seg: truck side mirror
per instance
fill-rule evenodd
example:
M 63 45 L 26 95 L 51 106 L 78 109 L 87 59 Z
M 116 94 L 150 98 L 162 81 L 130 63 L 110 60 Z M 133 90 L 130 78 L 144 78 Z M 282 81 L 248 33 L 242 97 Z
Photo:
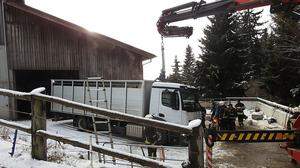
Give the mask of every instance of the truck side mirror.
M 176 91 L 175 91 L 171 93 L 171 99 L 172 109 L 177 110 L 179 110 L 179 99 L 178 95 Z

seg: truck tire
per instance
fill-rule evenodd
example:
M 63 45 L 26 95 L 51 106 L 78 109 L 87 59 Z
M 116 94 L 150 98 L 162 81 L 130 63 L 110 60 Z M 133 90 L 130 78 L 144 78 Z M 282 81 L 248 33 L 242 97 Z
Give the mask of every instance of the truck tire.
M 165 145 L 176 146 L 186 146 L 186 138 L 177 133 L 171 132 L 165 132 L 163 135 L 163 142 L 164 140 L 163 144 Z
M 167 132 L 161 132 L 161 144 L 164 145 L 169 145 L 169 141 L 168 134 Z
M 178 135 L 179 137 L 179 146 L 188 146 L 188 142 L 187 137 L 182 135 Z
M 78 129 L 81 130 L 87 130 L 91 128 L 91 123 L 89 118 L 81 116 L 82 117 L 78 117 L 78 123 L 77 121 L 78 127 Z
M 74 127 L 78 127 L 78 116 L 74 116 L 73 119 L 73 125 Z

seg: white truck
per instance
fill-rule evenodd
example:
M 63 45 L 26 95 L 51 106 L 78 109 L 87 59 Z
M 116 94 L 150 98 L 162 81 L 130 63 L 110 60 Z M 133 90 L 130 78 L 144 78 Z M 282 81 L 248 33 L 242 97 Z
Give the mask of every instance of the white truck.
M 90 100 L 96 107 L 106 108 L 106 103 L 100 100 L 106 99 L 108 109 L 143 117 L 148 114 L 151 114 L 161 120 L 178 124 L 187 125 L 190 121 L 201 117 L 201 107 L 198 101 L 199 93 L 197 89 L 193 87 L 177 83 L 157 82 L 142 80 L 88 80 L 88 88 L 86 80 L 51 80 L 51 92 L 53 96 L 59 97 L 86 104 L 90 104 Z M 79 110 L 66 107 L 53 103 L 51 106 L 51 112 L 70 114 L 73 116 L 73 124 L 80 127 L 85 127 L 91 123 L 82 122 L 84 117 L 89 116 L 89 113 Z M 118 126 L 123 129 L 127 136 L 142 138 L 142 128 L 134 124 L 115 121 L 113 126 Z M 105 94 L 101 89 L 105 88 Z

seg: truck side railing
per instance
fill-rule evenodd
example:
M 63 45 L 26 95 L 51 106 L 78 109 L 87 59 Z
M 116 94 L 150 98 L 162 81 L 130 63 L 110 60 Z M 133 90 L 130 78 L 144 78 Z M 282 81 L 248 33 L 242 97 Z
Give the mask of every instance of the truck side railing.
M 138 116 L 144 116 L 147 110 L 145 110 L 148 105 L 145 101 L 145 99 L 149 94 L 144 89 L 149 81 L 141 80 L 105 80 L 101 81 L 94 78 L 88 80 L 52 79 L 51 82 L 51 95 L 66 99 L 91 105 L 92 102 L 95 107 L 105 107 L 104 98 L 103 94 L 99 94 L 98 92 L 100 85 L 104 85 L 105 91 L 103 92 L 107 95 L 106 100 L 109 109 L 125 113 L 134 114 Z M 66 108 L 65 106 L 54 103 L 52 103 L 50 112 L 56 113 L 77 115 L 82 116 L 91 115 L 86 111 L 79 110 L 72 108 Z M 140 96 L 136 101 L 130 101 L 133 95 Z M 90 100 L 89 93 L 93 101 Z M 88 89 L 87 84 L 89 84 L 89 88 Z M 131 90 L 134 89 L 134 91 Z
M 291 107 L 280 104 L 258 97 L 226 97 L 224 98 L 216 98 L 202 99 L 201 98 L 200 103 L 207 108 L 211 108 L 211 103 L 209 103 L 213 100 L 219 102 L 217 101 L 235 102 L 238 100 L 244 102 L 248 109 L 249 110 L 254 110 L 255 107 L 257 107 L 262 111 L 269 117 L 272 117 L 276 119 L 278 124 L 282 126 L 283 127 L 287 127 L 287 122 L 289 117 L 294 113 L 299 112 L 299 108 L 295 107 Z
M 0 125 L 2 125 L 21 130 L 32 134 L 32 158 L 40 160 L 47 160 L 47 139 L 51 139 L 72 145 L 80 148 L 89 149 L 89 144 L 78 141 L 59 135 L 51 133 L 46 131 L 46 121 L 45 102 L 56 103 L 63 105 L 67 107 L 74 108 L 81 110 L 88 111 L 93 114 L 105 116 L 111 119 L 121 120 L 127 122 L 135 123 L 143 126 L 147 126 L 187 135 L 189 142 L 188 148 L 189 164 L 192 167 L 204 167 L 203 146 L 203 132 L 199 122 L 191 122 L 190 126 L 185 126 L 166 122 L 149 119 L 119 112 L 76 102 L 40 93 L 45 89 L 39 88 L 27 93 L 4 89 L 0 89 L 0 95 L 6 96 L 29 101 L 32 103 L 32 123 L 31 128 L 21 126 L 14 123 L 3 120 L 1 120 Z M 144 157 L 107 148 L 93 145 L 92 147 L 93 151 L 132 162 L 137 163 L 143 166 L 154 167 L 169 167 L 168 165 L 162 162 L 150 159 Z
M 298 109 L 283 105 L 267 100 L 259 97 L 227 97 L 223 98 L 209 98 L 205 99 L 205 98 L 199 100 L 202 101 L 213 101 L 211 100 L 218 101 L 235 101 L 239 100 L 244 101 L 255 101 L 260 102 L 273 107 L 276 108 L 280 109 L 288 113 L 292 113 L 300 111 Z

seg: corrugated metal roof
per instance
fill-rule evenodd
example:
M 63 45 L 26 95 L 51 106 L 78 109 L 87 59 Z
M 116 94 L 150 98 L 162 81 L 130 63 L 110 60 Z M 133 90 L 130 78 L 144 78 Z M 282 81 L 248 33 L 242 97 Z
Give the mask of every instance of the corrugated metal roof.
M 72 23 L 56 17 L 49 14 L 36 9 L 28 6 L 12 2 L 7 1 L 5 4 L 13 7 L 23 11 L 37 16 L 47 20 L 54 23 L 58 24 L 70 29 L 86 34 L 91 37 L 103 40 L 114 45 L 116 45 L 122 48 L 126 49 L 143 57 L 143 60 L 150 59 L 156 57 L 155 55 L 145 51 L 132 46 L 114 39 L 107 36 L 92 32 L 89 31 L 82 27 Z

